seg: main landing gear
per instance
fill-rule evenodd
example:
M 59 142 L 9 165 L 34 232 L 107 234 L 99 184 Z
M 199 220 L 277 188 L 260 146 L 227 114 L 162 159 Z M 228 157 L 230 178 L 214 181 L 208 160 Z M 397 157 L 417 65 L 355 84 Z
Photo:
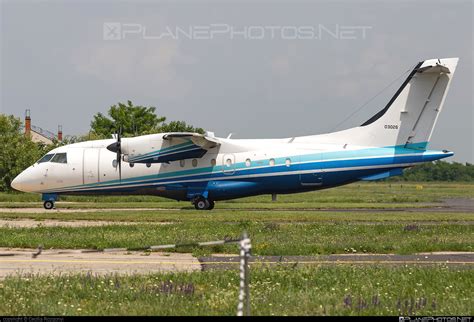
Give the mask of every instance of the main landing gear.
M 196 210 L 211 210 L 213 209 L 215 205 L 214 201 L 208 199 L 203 197 L 197 197 L 193 202 L 194 206 Z
M 54 201 L 50 200 L 46 200 L 48 201 L 45 201 L 43 205 L 45 209 L 50 210 L 54 208 Z

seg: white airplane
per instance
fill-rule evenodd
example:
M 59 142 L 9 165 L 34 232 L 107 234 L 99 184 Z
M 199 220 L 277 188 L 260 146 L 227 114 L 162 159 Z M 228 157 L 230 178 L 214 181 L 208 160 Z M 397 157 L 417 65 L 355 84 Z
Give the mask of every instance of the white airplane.
M 277 195 L 309 191 L 339 186 L 361 180 L 375 180 L 402 174 L 403 169 L 418 164 L 452 156 L 453 152 L 428 150 L 427 146 L 443 104 L 459 58 L 425 60 L 418 63 L 385 107 L 360 126 L 332 133 L 280 139 L 241 139 L 219 138 L 208 132 L 204 135 L 193 133 L 162 133 L 122 139 L 119 134 L 112 139 L 82 142 L 59 147 L 50 152 L 15 178 L 11 185 L 14 189 L 26 192 L 42 193 L 45 209 L 52 209 L 59 195 L 122 195 L 126 194 L 153 195 L 179 200 L 191 201 L 197 210 L 209 210 L 214 208 L 215 201 L 265 194 Z

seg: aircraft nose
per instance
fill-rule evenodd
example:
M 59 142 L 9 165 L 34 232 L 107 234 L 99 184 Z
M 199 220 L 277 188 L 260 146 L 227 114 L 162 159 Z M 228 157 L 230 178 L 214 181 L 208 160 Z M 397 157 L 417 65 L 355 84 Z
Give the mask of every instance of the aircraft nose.
M 28 192 L 25 186 L 26 180 L 24 172 L 23 172 L 14 178 L 14 179 L 11 183 L 11 187 L 16 190 L 24 192 Z

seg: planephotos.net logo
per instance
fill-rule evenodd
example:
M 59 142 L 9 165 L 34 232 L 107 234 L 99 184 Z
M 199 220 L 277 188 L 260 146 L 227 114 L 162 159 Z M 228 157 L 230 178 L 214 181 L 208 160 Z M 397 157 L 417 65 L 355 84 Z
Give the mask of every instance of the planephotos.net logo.
M 209 40 L 218 39 L 241 40 L 321 40 L 325 39 L 342 40 L 365 40 L 373 26 L 345 25 L 336 24 L 330 25 L 317 24 L 313 26 L 309 25 L 261 25 L 235 26 L 227 24 L 194 25 L 184 26 L 167 26 L 160 28 L 151 28 L 143 24 L 135 23 L 103 22 L 103 39 L 109 41 L 117 41 L 131 39 L 152 40 L 171 39 L 178 40 L 182 39 L 195 40 Z

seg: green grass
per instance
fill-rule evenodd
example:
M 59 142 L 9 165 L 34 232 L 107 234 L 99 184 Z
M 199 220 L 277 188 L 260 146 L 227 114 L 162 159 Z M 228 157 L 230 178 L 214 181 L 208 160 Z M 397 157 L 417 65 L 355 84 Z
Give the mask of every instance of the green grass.
M 239 237 L 243 230 L 247 230 L 252 239 L 253 255 L 309 255 L 351 252 L 378 253 L 411 253 L 429 251 L 473 251 L 474 225 L 446 223 L 431 225 L 419 225 L 412 229 L 407 229 L 405 224 L 395 223 L 377 224 L 359 224 L 352 222 L 328 223 L 271 223 L 244 221 L 236 222 L 232 224 L 219 222 L 189 222 L 165 225 L 142 224 L 132 225 L 112 225 L 96 227 L 48 227 L 26 228 L 0 228 L 0 246 L 5 247 L 37 247 L 40 243 L 46 248 L 109 248 L 120 247 L 137 248 L 154 245 L 220 240 L 226 237 Z M 177 249 L 182 252 L 209 253 L 236 253 L 235 244 L 208 248 L 189 248 Z
M 252 266 L 250 287 L 251 313 L 255 315 L 468 315 L 474 315 L 474 270 L 447 268 L 442 266 L 427 268 L 411 267 L 400 267 L 322 266 L 291 269 L 286 267 L 268 269 Z M 10 277 L 0 282 L 0 315 L 36 315 L 40 316 L 83 315 L 235 315 L 238 295 L 238 272 L 234 270 L 149 275 L 122 277 L 115 276 L 97 277 L 86 275 L 31 277 Z
M 256 222 L 294 223 L 329 222 L 366 222 L 377 223 L 438 222 L 453 223 L 474 221 L 474 214 L 461 212 L 427 212 L 422 210 L 409 212 L 403 211 L 389 212 L 379 211 L 347 211 L 342 212 L 320 211 L 287 211 L 275 210 L 271 211 L 229 210 L 198 211 L 194 210 L 170 210 L 148 211 L 131 209 L 122 211 L 80 212 L 55 212 L 29 213 L 0 213 L 0 219 L 33 219 L 39 221 L 50 219 L 63 220 L 97 220 L 121 222 L 162 222 L 177 223 L 206 222 L 211 223 L 218 222 L 227 223 L 247 221 Z
M 0 247 L 37 247 L 40 243 L 46 248 L 76 248 L 143 247 L 153 245 L 215 240 L 239 236 L 245 229 L 251 235 L 253 255 L 310 255 L 340 253 L 410 253 L 436 251 L 474 251 L 474 214 L 448 211 L 430 212 L 422 209 L 448 198 L 474 198 L 474 184 L 440 183 L 378 183 L 358 183 L 328 190 L 292 195 L 280 195 L 277 202 L 272 202 L 270 196 L 260 196 L 217 203 L 213 212 L 194 211 L 188 202 L 176 202 L 148 196 L 112 197 L 65 197 L 59 208 L 92 210 L 86 212 L 0 213 L 0 218 L 14 219 L 100 220 L 121 222 L 138 222 L 138 225 L 113 225 L 94 227 L 76 227 L 0 228 Z M 310 266 L 291 269 L 286 266 L 270 269 L 252 264 L 251 279 L 251 295 L 252 313 L 258 315 L 474 315 L 474 271 L 471 267 L 420 266 L 396 267 L 371 265 L 367 266 Z M 232 270 L 165 274 L 97 277 L 88 275 L 9 277 L 0 281 L 0 315 L 235 315 L 238 291 L 238 271 Z M 39 195 L 0 193 L 0 208 L 42 207 Z M 235 244 L 208 248 L 180 248 L 175 251 L 204 255 L 212 253 L 237 253 Z M 374 211 L 330 211 L 342 208 L 370 208 Z M 122 211 L 108 211 L 107 208 L 130 208 Z M 393 212 L 376 210 L 383 208 L 399 209 Z M 400 208 L 413 208 L 418 210 L 406 211 Z M 156 208 L 147 211 L 137 208 Z

